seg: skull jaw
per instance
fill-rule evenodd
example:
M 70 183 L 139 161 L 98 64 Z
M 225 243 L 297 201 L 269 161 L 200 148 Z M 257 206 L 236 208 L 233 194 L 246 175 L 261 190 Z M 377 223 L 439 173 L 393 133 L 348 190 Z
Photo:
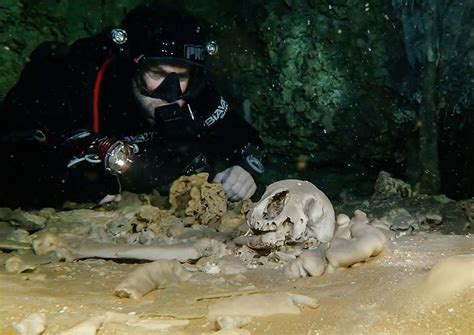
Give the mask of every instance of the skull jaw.
M 263 222 L 260 226 L 270 228 L 265 230 L 254 229 L 250 228 L 251 234 L 252 232 L 251 238 L 246 245 L 254 249 L 278 249 L 289 243 L 304 243 L 307 239 L 304 229 L 301 233 L 296 234 L 294 230 L 294 225 L 288 217 L 283 223 L 277 225 L 275 222 Z
M 262 240 L 262 236 L 273 232 L 284 238 L 284 242 L 278 241 L 278 246 L 283 245 L 287 242 L 303 242 L 311 238 L 315 238 L 320 242 L 325 243 L 329 241 L 334 234 L 335 226 L 335 216 L 333 207 L 328 198 L 315 186 L 309 182 L 297 180 L 284 180 L 275 183 L 268 186 L 266 191 L 261 200 L 257 204 L 249 213 L 247 224 L 255 236 Z

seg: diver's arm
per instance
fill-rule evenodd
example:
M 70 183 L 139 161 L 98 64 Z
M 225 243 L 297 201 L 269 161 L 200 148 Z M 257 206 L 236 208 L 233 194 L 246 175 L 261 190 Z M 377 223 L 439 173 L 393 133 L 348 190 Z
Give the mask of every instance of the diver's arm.
M 224 98 L 208 83 L 198 96 L 189 102 L 191 109 L 196 111 L 201 118 L 202 126 L 202 149 L 207 157 L 212 160 L 228 166 L 237 165 L 241 166 L 254 176 L 260 175 L 264 170 L 262 163 L 265 155 L 265 148 L 261 139 L 256 130 L 231 108 Z
M 0 144 L 4 158 L 1 165 L 0 181 L 4 199 L 7 203 L 16 199 L 19 205 L 27 205 L 30 201 L 31 205 L 58 204 L 66 199 L 78 201 L 94 201 L 99 200 L 108 193 L 118 191 L 116 177 L 109 175 L 100 164 L 70 164 L 84 149 L 83 137 L 77 136 L 83 129 L 87 129 L 89 121 L 85 115 L 90 115 L 85 111 L 79 111 L 72 103 L 69 91 L 80 89 L 72 86 L 67 69 L 67 46 L 50 43 L 43 43 L 32 53 L 31 60 L 25 67 L 18 82 L 8 94 L 2 105 L 0 116 L 1 131 Z
M 190 109 L 197 111 L 202 118 L 203 125 L 201 142 L 203 152 L 210 160 L 214 166 L 221 166 L 221 171 L 215 175 L 214 181 L 221 183 L 229 199 L 235 201 L 244 200 L 250 198 L 256 190 L 256 184 L 254 178 L 264 172 L 262 161 L 265 152 L 263 144 L 256 130 L 252 127 L 240 116 L 231 109 L 228 104 L 209 83 L 200 93 L 196 99 L 189 102 Z

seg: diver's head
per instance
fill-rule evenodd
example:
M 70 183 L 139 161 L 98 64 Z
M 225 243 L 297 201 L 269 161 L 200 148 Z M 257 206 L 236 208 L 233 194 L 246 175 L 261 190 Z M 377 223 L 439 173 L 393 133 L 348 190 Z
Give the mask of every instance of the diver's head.
M 178 104 L 181 108 L 185 103 L 185 94 L 188 90 L 190 82 L 190 74 L 191 70 L 189 66 L 172 64 L 168 63 L 154 61 L 141 65 L 132 83 L 134 95 L 140 106 L 144 111 L 147 119 L 149 123 L 154 123 L 155 112 L 157 108 L 171 104 Z
M 180 10 L 158 5 L 145 4 L 138 7 L 127 14 L 121 25 L 128 35 L 128 47 L 131 58 L 143 60 L 158 59 L 176 64 L 180 63 L 192 66 L 204 66 L 207 53 L 206 50 L 206 37 L 202 27 L 194 18 Z
M 147 110 L 153 106 L 164 105 L 177 102 L 183 104 L 189 98 L 196 95 L 204 84 L 206 57 L 217 53 L 217 44 L 212 41 L 208 41 L 200 24 L 192 17 L 179 10 L 157 5 L 144 4 L 138 7 L 130 12 L 123 21 L 121 27 L 127 33 L 127 47 L 129 56 L 137 63 L 137 71 L 133 81 L 135 95 L 140 95 L 139 101 Z

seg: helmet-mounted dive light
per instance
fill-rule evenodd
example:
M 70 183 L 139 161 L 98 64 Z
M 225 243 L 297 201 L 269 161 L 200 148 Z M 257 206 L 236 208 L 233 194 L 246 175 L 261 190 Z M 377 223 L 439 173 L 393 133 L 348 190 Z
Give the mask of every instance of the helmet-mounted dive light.
M 125 44 L 128 40 L 128 36 L 127 32 L 123 29 L 117 28 L 111 29 L 110 36 L 112 40 L 115 44 L 121 45 Z
M 205 49 L 207 53 L 208 54 L 212 56 L 218 53 L 218 45 L 216 41 L 210 41 L 205 44 Z

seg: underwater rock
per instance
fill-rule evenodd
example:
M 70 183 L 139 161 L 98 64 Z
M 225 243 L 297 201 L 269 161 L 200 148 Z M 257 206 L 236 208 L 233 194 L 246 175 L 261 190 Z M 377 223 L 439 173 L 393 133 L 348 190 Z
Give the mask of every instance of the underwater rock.
M 462 204 L 462 208 L 465 213 L 467 219 L 470 223 L 474 223 L 474 199 L 472 199 L 470 200 L 464 201 Z
M 381 171 L 377 179 L 374 187 L 375 191 L 373 195 L 374 199 L 386 199 L 392 196 L 407 197 L 412 197 L 413 193 L 411 186 L 405 182 L 400 179 L 392 178 L 389 172 Z
M 436 263 L 430 271 L 426 275 L 421 285 L 419 292 L 419 297 L 422 303 L 426 306 L 431 306 L 435 304 L 439 305 L 447 303 L 450 299 L 454 298 L 456 294 L 461 294 L 466 290 L 474 286 L 474 254 L 466 254 L 462 255 L 458 255 L 445 258 Z
M 333 207 L 326 195 L 310 182 L 298 180 L 282 180 L 268 186 L 263 196 L 253 209 L 249 212 L 247 222 L 254 235 L 251 242 L 254 247 L 258 247 L 258 240 L 261 240 L 261 248 L 282 246 L 287 241 L 304 241 L 310 238 L 316 238 L 319 242 L 326 243 L 333 237 L 335 229 L 335 215 Z
M 48 219 L 55 215 L 56 214 L 56 210 L 54 208 L 46 207 L 38 211 L 38 215 L 47 219 Z
M 180 217 L 185 215 L 194 219 L 201 224 L 208 225 L 213 225 L 218 223 L 227 209 L 227 199 L 221 184 L 213 183 L 208 183 L 208 173 L 201 173 L 191 176 L 182 176 L 173 183 L 170 189 L 169 201 L 171 205 L 171 212 Z
M 45 227 L 46 220 L 44 217 L 26 212 L 19 209 L 15 209 L 7 219 L 12 225 L 14 227 L 22 229 L 29 231 L 37 231 Z
M 88 225 L 91 223 L 101 226 L 105 228 L 112 222 L 120 217 L 120 213 L 113 211 L 100 211 L 88 209 L 76 209 L 74 210 L 57 212 L 54 216 L 55 219 L 59 220 L 61 225 L 68 224 L 75 224 Z
M 126 225 L 128 229 L 127 233 L 140 233 L 140 239 L 145 239 L 150 240 L 151 234 L 158 234 L 163 232 L 165 223 L 168 221 L 171 215 L 170 211 L 166 210 L 158 209 L 160 208 L 150 205 L 144 205 L 135 209 L 133 217 Z M 150 244 L 148 243 L 142 243 L 145 244 Z M 149 236 L 142 236 L 147 235 Z
M 8 218 L 12 213 L 13 212 L 12 209 L 5 207 L 0 207 L 0 221 L 6 221 Z
M 440 214 L 432 213 L 427 213 L 425 217 L 425 222 L 430 225 L 438 225 L 442 224 L 443 218 Z
M 28 231 L 21 229 L 16 229 L 12 231 L 5 237 L 5 239 L 13 241 L 18 242 L 31 244 L 32 240 L 32 239 Z
M 387 215 L 381 218 L 390 224 L 390 230 L 395 231 L 397 237 L 412 234 L 414 230 L 418 230 L 420 228 L 418 222 L 415 217 L 410 214 L 405 208 L 394 208 L 389 211 Z
M 220 225 L 217 228 L 218 231 L 223 232 L 236 232 L 245 233 L 249 228 L 246 223 L 246 217 L 248 213 L 254 205 L 250 199 L 242 201 L 236 202 L 228 202 L 227 212 L 222 216 Z

